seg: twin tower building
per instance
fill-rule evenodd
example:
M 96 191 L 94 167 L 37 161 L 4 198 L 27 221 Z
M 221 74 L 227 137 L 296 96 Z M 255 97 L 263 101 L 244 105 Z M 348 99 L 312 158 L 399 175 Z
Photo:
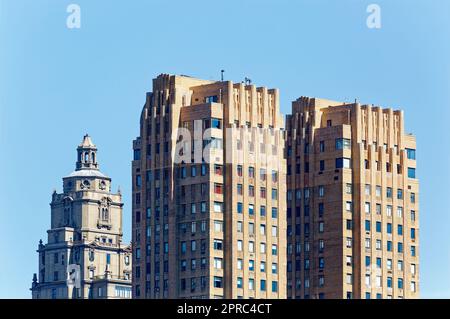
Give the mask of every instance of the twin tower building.
M 343 103 L 314 98 L 302 97 L 292 103 L 292 113 L 284 118 L 280 111 L 278 90 L 230 81 L 207 81 L 189 77 L 162 74 L 153 80 L 153 91 L 147 94 L 140 120 L 140 136 L 133 142 L 132 181 L 132 245 L 122 244 L 122 194 L 111 194 L 111 179 L 100 172 L 96 157 L 96 147 L 87 135 L 78 149 L 77 169 L 64 180 L 63 192 L 52 196 L 52 221 L 47 244 L 39 243 L 39 272 L 33 279 L 32 290 L 33 298 L 297 298 L 302 299 L 355 298 L 370 299 L 419 297 L 419 187 L 416 175 L 416 144 L 414 136 L 404 133 L 404 112 L 356 103 Z

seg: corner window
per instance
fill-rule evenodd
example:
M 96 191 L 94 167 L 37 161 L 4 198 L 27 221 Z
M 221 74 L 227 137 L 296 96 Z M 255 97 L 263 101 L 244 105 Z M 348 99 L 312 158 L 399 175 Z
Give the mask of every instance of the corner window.
M 343 168 L 351 168 L 351 162 L 350 158 L 336 158 L 336 169 Z

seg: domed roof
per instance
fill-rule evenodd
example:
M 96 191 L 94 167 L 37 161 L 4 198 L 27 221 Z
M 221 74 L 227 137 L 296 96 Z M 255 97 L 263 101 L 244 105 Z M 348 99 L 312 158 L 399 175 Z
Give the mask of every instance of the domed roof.
M 107 176 L 102 173 L 98 170 L 94 170 L 85 169 L 81 170 L 76 170 L 64 178 L 77 177 L 93 177 L 108 178 Z

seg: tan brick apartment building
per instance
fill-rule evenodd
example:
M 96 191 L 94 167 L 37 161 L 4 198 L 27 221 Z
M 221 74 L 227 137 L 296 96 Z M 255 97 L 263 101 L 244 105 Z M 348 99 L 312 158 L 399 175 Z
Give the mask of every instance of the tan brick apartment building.
M 292 115 L 287 116 L 287 140 L 286 144 L 288 193 L 287 198 L 288 242 L 287 288 L 289 298 L 415 298 L 419 297 L 418 181 L 416 177 L 416 144 L 414 136 L 404 133 L 404 112 L 355 103 L 348 104 L 313 98 L 303 97 L 292 103 Z
M 133 142 L 134 158 L 132 165 L 133 187 L 133 298 L 415 298 L 419 296 L 418 259 L 418 181 L 415 175 L 415 138 L 404 133 L 403 112 L 354 103 L 350 104 L 303 97 L 292 103 L 292 114 L 287 116 L 285 130 L 279 107 L 279 90 L 228 81 L 210 81 L 164 74 L 153 80 L 153 90 L 148 94 L 141 116 L 139 137 Z M 271 154 L 272 160 L 262 159 L 261 154 Z
M 284 142 L 279 133 L 284 124 L 279 109 L 279 91 L 242 83 L 204 81 L 185 76 L 159 75 L 153 82 L 153 91 L 149 93 L 141 115 L 140 137 L 133 142 L 134 158 L 132 165 L 133 191 L 134 298 L 286 298 L 286 196 Z M 268 152 L 273 161 L 260 160 L 259 155 Z M 199 138 L 192 142 L 188 135 L 194 138 L 199 134 Z M 276 137 L 281 139 L 274 143 Z

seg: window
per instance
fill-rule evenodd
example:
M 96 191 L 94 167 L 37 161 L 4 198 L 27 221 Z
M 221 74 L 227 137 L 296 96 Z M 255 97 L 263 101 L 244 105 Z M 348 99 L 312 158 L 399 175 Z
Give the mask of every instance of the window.
M 346 204 L 346 211 L 351 212 L 352 210 L 352 203 L 351 201 L 347 201 Z
M 260 279 L 260 290 L 262 291 L 266 291 L 266 280 L 262 279 L 261 281 Z
M 223 223 L 224 222 L 220 221 L 215 220 L 214 223 L 214 231 L 217 232 L 222 232 L 223 230 Z
M 261 181 L 265 181 L 266 179 L 266 170 L 263 168 L 261 168 L 260 171 L 260 179 Z
M 260 270 L 261 272 L 265 272 L 266 270 L 266 263 L 263 261 L 261 261 L 260 266 Z
M 366 274 L 365 277 L 365 283 L 366 287 L 371 287 L 371 278 L 370 274 Z
M 241 221 L 238 221 L 237 224 L 237 232 L 242 233 L 243 231 L 243 225 Z
M 277 171 L 273 170 L 272 171 L 272 182 L 276 183 L 278 180 L 278 175 Z
M 411 240 L 412 238 L 413 240 L 417 237 L 416 236 L 415 228 L 411 228 L 410 233 Z
M 272 236 L 275 237 L 277 236 L 277 226 L 272 226 Z
M 376 207 L 376 213 L 377 215 L 381 215 L 381 204 L 378 204 L 377 202 Z
M 255 176 L 255 172 L 254 167 L 249 167 L 248 172 L 249 178 L 254 178 Z
M 376 287 L 379 288 L 381 287 L 381 281 L 382 283 L 381 276 L 376 276 Z
M 382 246 L 381 240 L 377 239 L 376 242 L 376 250 L 381 250 L 381 246 Z
M 323 217 L 324 211 L 324 203 L 319 203 L 318 208 L 319 213 L 319 217 Z
M 365 220 L 365 231 L 368 232 L 370 231 L 370 220 Z
M 215 194 L 223 194 L 223 185 L 218 183 L 215 183 L 214 186 L 214 190 Z
M 386 262 L 387 268 L 387 270 L 392 270 L 392 259 L 387 259 L 387 264 Z
M 274 189 L 273 187 L 272 192 L 272 200 L 277 200 L 278 198 L 278 194 L 277 189 Z
M 407 154 L 407 158 L 411 160 L 416 160 L 416 151 L 415 149 L 411 149 L 407 148 L 406 150 Z
M 376 197 L 381 197 L 381 186 L 378 186 L 377 184 L 376 189 Z
M 403 216 L 403 207 L 399 206 L 397 208 L 397 217 L 402 218 Z
M 324 171 L 325 169 L 325 162 L 324 160 L 320 160 L 319 165 L 320 166 L 319 169 L 320 171 Z
M 387 277 L 387 286 L 388 288 L 392 288 L 392 277 Z
M 215 164 L 214 166 L 214 170 L 215 174 L 219 176 L 223 176 L 223 166 L 221 165 Z
M 346 222 L 346 229 L 348 230 L 352 230 L 353 226 L 352 228 L 352 220 L 347 219 Z
M 243 191 L 242 184 L 237 184 L 237 193 L 238 195 L 242 195 L 243 193 Z
M 365 213 L 371 214 L 370 213 L 370 204 L 371 203 L 367 202 L 365 204 Z
M 242 165 L 238 165 L 237 168 L 237 176 L 242 177 L 243 175 L 243 170 Z
M 278 282 L 276 281 L 272 281 L 272 292 L 278 292 Z
M 323 269 L 324 267 L 324 259 L 325 258 L 321 257 L 319 259 L 319 269 Z
M 345 190 L 347 195 L 348 194 L 352 194 L 352 184 L 350 183 L 346 183 Z
M 242 259 L 238 259 L 237 262 L 237 268 L 238 270 L 242 270 L 243 268 L 243 261 Z
M 222 123 L 221 119 L 213 118 L 211 120 L 211 126 L 212 128 L 221 129 L 222 127 Z
M 318 187 L 319 193 L 319 197 L 324 197 L 324 186 L 320 186 Z
M 222 240 L 218 239 L 214 239 L 213 245 L 214 249 L 215 250 L 222 250 L 223 248 L 223 244 Z
M 403 191 L 402 189 L 398 189 L 397 192 L 397 199 L 401 200 L 402 198 L 403 200 Z
M 319 145 L 319 149 L 320 153 L 323 153 L 325 150 L 325 143 L 324 141 L 320 141 Z
M 388 198 L 392 198 L 392 189 L 391 187 L 387 187 L 386 190 L 386 197 Z
M 381 230 L 382 226 L 381 222 L 377 221 L 376 224 L 376 232 L 380 232 L 379 233 L 383 230 L 382 229 Z
M 392 241 L 387 241 L 387 251 L 392 251 Z
M 387 223 L 387 232 L 388 234 L 392 234 L 392 224 L 391 223 Z
M 277 245 L 273 244 L 272 245 L 272 255 L 276 256 L 277 254 Z
M 260 253 L 265 254 L 266 252 L 266 245 L 265 243 L 261 243 L 260 246 Z
M 350 168 L 350 164 L 351 162 L 349 158 L 336 158 L 336 169 L 343 168 Z
M 254 279 L 252 278 L 249 279 L 249 284 L 248 286 L 249 290 L 254 290 Z
M 223 213 L 223 203 L 221 202 L 214 202 L 214 212 L 219 213 Z M 206 211 L 206 202 L 205 204 L 205 213 Z
M 397 225 L 397 234 L 401 236 L 403 235 L 403 226 L 401 225 Z
M 412 275 L 415 275 L 416 273 L 416 266 L 415 264 L 411 264 L 410 267 L 410 271 Z
M 265 187 L 261 187 L 260 190 L 260 197 L 262 198 L 266 198 L 266 189 Z
M 217 288 L 222 288 L 222 277 L 214 276 L 214 287 Z
M 254 235 L 255 231 L 254 223 L 249 223 L 248 230 L 248 232 L 250 235 Z
M 403 280 L 404 279 L 400 278 L 398 280 L 398 289 L 403 289 Z
M 350 139 L 338 138 L 340 139 L 336 139 L 336 150 L 350 149 L 351 147 L 351 141 Z
M 237 288 L 243 288 L 243 281 L 242 277 L 238 277 L 237 280 Z
M 416 217 L 416 214 L 414 210 L 411 210 L 410 215 L 410 217 L 411 221 L 415 221 Z
M 254 260 L 249 260 L 249 271 L 254 271 Z
M 408 178 L 415 179 L 416 177 L 416 169 L 414 168 L 408 167 Z
M 365 195 L 366 195 L 370 196 L 371 194 L 371 186 L 368 184 L 366 184 L 365 187 Z
M 249 185 L 249 195 L 250 197 L 254 197 L 255 193 L 254 192 L 254 187 L 253 185 Z
M 237 243 L 237 249 L 238 251 L 242 251 L 243 247 L 243 243 L 242 240 L 238 240 Z
M 378 257 L 377 259 L 376 257 L 376 265 L 378 269 L 379 267 L 379 270 L 382 266 L 382 259 Z
M 262 217 L 266 216 L 266 208 L 265 206 L 261 206 L 260 209 L 260 216 Z
M 249 241 L 249 244 L 248 249 L 250 253 L 254 253 L 254 243 L 253 241 Z
M 277 218 L 278 214 L 278 209 L 276 207 L 272 207 L 272 218 Z
M 250 215 L 254 215 L 254 205 L 253 204 L 249 204 L 249 210 L 248 208 L 249 214 Z
M 243 206 L 242 202 L 238 202 L 237 205 L 237 213 L 242 214 L 243 210 Z
M 371 243 L 370 238 L 365 238 L 365 247 L 366 249 L 370 249 Z
M 391 217 L 392 215 L 392 207 L 391 205 L 387 205 L 386 209 L 386 213 L 387 217 Z

